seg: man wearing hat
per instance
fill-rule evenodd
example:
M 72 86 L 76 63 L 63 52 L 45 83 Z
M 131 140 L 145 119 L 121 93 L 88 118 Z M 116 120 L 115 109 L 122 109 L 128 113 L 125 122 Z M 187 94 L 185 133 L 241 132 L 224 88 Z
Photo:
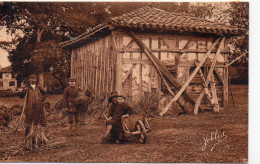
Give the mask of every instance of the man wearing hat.
M 76 110 L 77 102 L 76 104 L 76 99 L 79 95 L 80 90 L 77 86 L 76 88 L 76 79 L 74 78 L 70 78 L 68 82 L 69 84 L 69 86 L 65 88 L 63 95 L 63 107 L 66 108 L 67 108 L 68 115 L 69 127 L 69 132 L 70 136 L 72 134 L 72 130 L 73 124 L 75 122 L 75 132 L 76 136 L 78 134 L 79 124 L 79 111 Z M 76 120 L 74 121 L 72 120 Z
M 46 122 L 44 114 L 43 106 L 43 102 L 45 98 L 45 92 L 43 89 L 36 85 L 37 80 L 37 76 L 33 74 L 29 76 L 28 81 L 29 79 L 29 84 L 27 88 L 26 94 L 25 114 L 25 135 L 26 137 L 29 133 L 32 126 L 33 125 L 37 125 L 46 126 Z
M 130 107 L 127 103 L 120 101 L 119 103 L 118 98 L 121 100 L 122 98 L 125 99 L 125 97 L 121 95 L 117 95 L 119 94 L 115 91 L 111 93 L 111 97 L 107 100 L 111 103 L 108 113 L 109 111 L 108 115 L 109 117 L 106 124 L 107 126 L 107 131 L 105 135 L 102 139 L 103 142 L 109 142 L 109 141 L 117 143 L 123 142 L 123 131 L 121 122 L 121 118 L 123 115 L 128 116 L 133 112 L 132 107 Z

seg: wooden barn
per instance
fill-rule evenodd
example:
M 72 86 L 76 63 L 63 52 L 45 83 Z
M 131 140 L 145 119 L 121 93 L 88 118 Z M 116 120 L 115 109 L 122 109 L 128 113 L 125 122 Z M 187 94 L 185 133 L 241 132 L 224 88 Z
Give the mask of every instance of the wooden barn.
M 225 67 L 228 61 L 229 50 L 228 46 L 231 37 L 243 33 L 243 29 L 217 22 L 212 22 L 202 19 L 181 14 L 171 13 L 157 8 L 149 7 L 144 7 L 128 13 L 112 18 L 108 21 L 93 28 L 89 28 L 86 32 L 75 38 L 61 43 L 61 46 L 71 51 L 71 76 L 77 78 L 77 85 L 83 88 L 87 88 L 97 95 L 109 95 L 112 90 L 116 90 L 120 93 L 135 100 L 139 99 L 146 93 L 157 93 L 164 102 L 160 115 L 162 115 L 171 107 L 173 103 L 178 105 L 183 111 L 192 111 L 196 114 L 199 109 L 213 109 L 216 113 L 221 108 L 228 106 L 228 67 Z

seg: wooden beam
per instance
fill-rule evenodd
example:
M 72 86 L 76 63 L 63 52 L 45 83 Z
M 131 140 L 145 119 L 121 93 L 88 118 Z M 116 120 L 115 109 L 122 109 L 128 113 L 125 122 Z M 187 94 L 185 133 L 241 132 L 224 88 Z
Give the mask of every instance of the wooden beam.
M 198 97 L 196 101 L 196 105 L 194 107 L 194 114 L 196 115 L 198 112 L 198 107 L 200 106 L 202 98 L 203 98 L 204 94 L 208 92 L 208 87 L 209 81 L 213 73 L 213 69 L 214 70 L 217 58 L 217 55 L 220 54 L 221 48 L 223 46 L 225 39 L 225 37 L 223 38 L 222 39 L 216 54 L 215 55 L 210 69 L 208 73 L 207 78 L 204 85 L 205 86 L 203 90 L 199 96 Z M 217 102 L 212 102 L 212 100 L 208 95 L 208 97 L 210 101 L 211 105 L 214 105 L 213 109 L 218 110 L 219 110 L 218 104 L 215 103 Z
M 125 81 L 129 76 L 132 72 L 136 64 L 133 64 L 131 68 L 130 69 L 123 78 L 122 81 L 122 85 Z
M 115 90 L 119 91 L 118 92 L 118 93 L 122 93 L 122 82 L 123 84 L 122 79 L 122 55 L 121 53 L 117 53 L 116 64 L 116 80 L 115 78 L 116 82 L 116 86 Z
M 207 49 L 150 49 L 151 52 L 164 52 L 179 53 L 206 53 L 207 51 Z M 121 53 L 128 52 L 142 52 L 142 50 L 138 48 L 126 48 L 126 46 L 123 50 L 123 48 L 118 48 L 117 51 Z M 229 51 L 227 50 L 223 50 L 222 53 L 229 53 Z M 217 51 L 213 50 L 212 53 L 214 53 Z
M 228 80 L 229 84 L 227 85 L 229 85 L 229 89 L 230 91 L 233 104 L 233 106 L 236 106 L 235 103 L 232 91 L 231 81 L 230 80 L 230 76 L 228 76 Z
M 183 75 L 180 79 L 179 82 L 181 83 L 184 79 L 185 76 L 189 71 L 192 65 L 191 63 L 185 71 Z
M 125 48 L 131 48 L 134 41 L 135 40 L 131 40 L 127 45 Z
M 222 85 L 224 84 L 224 80 L 223 79 L 219 73 L 215 68 L 214 71 L 219 79 Z M 216 69 L 216 66 L 215 67 Z
M 175 90 L 176 92 L 178 87 L 179 89 L 181 86 L 177 80 L 172 75 L 160 62 L 151 51 L 147 48 L 145 44 L 142 43 L 139 38 L 137 38 L 133 32 L 130 32 L 133 38 L 140 47 L 141 48 L 152 63 L 158 72 L 160 72 L 170 81 L 173 86 L 175 86 Z M 185 92 L 185 94 L 187 98 L 191 103 L 191 104 L 195 104 L 195 100 L 193 100 L 193 99 L 189 93 Z M 183 110 L 187 104 L 182 102 L 186 100 L 183 98 L 177 102 Z
M 175 77 L 173 77 L 173 76 L 163 65 L 161 61 L 156 58 L 154 54 L 150 51 L 151 50 L 144 45 L 146 44 L 144 44 L 140 41 L 141 40 L 137 38 L 133 32 L 130 32 L 133 37 L 139 46 L 143 49 L 149 60 L 153 59 L 154 61 L 153 65 L 154 64 L 155 64 L 159 67 L 158 68 L 169 81 L 173 86 L 177 89 L 181 88 L 181 85 Z M 185 91 L 184 94 L 187 99 L 190 100 L 191 104 L 193 105 L 195 104 L 195 100 L 191 97 L 191 95 Z
M 194 114 L 196 115 L 198 112 L 199 107 L 201 103 L 202 99 L 204 95 L 204 93 L 205 93 L 207 97 L 210 102 L 211 105 L 215 104 L 214 103 L 213 97 L 212 96 L 210 92 L 209 93 L 208 85 L 206 85 L 206 80 L 201 70 L 200 69 L 199 73 L 202 79 L 203 83 L 202 83 L 204 87 L 201 93 L 204 92 L 203 94 L 199 94 L 199 95 L 196 100 L 196 103 L 194 107 Z
M 227 67 L 231 65 L 238 60 L 244 56 L 248 54 L 248 51 L 245 52 L 241 55 L 228 64 L 224 66 Z
M 223 100 L 224 98 L 223 104 L 224 108 L 228 107 L 228 98 L 229 100 L 228 95 L 228 75 L 229 77 L 228 67 L 224 67 L 224 77 L 223 92 Z M 229 61 L 228 60 L 228 56 L 229 55 L 225 54 L 225 62 Z
M 193 78 L 199 70 L 208 57 L 212 50 L 216 45 L 219 42 L 220 38 L 218 38 L 211 47 L 205 55 L 203 59 L 202 59 L 198 65 L 192 73 L 191 75 L 186 81 L 178 92 L 175 96 L 167 105 L 163 110 L 162 112 L 161 110 L 160 116 L 161 116 L 165 113 L 166 113 L 169 108 L 170 108 L 171 104 L 177 100 L 178 100 L 178 99 L 185 90 Z
M 217 94 L 215 84 L 214 75 L 212 72 L 210 79 L 211 77 L 210 87 L 211 85 L 211 90 L 213 97 L 214 102 L 213 111 L 216 113 L 220 112 L 219 111 L 219 107 Z
M 162 41 L 164 45 L 166 45 L 167 48 L 170 49 L 170 47 L 168 43 L 166 42 L 164 38 L 162 38 Z

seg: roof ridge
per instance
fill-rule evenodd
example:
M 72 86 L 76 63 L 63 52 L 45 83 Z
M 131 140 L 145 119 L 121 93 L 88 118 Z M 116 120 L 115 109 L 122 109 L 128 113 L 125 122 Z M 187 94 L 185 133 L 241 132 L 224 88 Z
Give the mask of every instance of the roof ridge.
M 220 35 L 239 35 L 245 32 L 245 29 L 223 23 L 222 22 L 212 21 L 204 18 L 200 18 L 190 15 L 183 13 L 170 12 L 159 8 L 148 6 L 144 6 L 144 7 L 136 9 L 130 12 L 124 13 L 117 16 L 108 18 L 108 21 L 105 22 L 92 27 L 87 28 L 85 32 L 75 38 L 61 43 L 61 46 L 71 45 L 77 42 L 85 39 L 99 31 L 111 25 L 115 27 L 124 28 L 133 28 L 153 30 L 172 31 L 184 32 L 205 33 L 210 33 Z
M 165 12 L 175 15 L 179 16 L 183 16 L 183 14 L 184 14 L 185 17 L 190 17 L 190 19 L 192 18 L 198 20 L 206 21 L 210 23 L 218 23 L 223 25 L 232 27 L 236 27 L 237 26 L 227 24 L 222 22 L 217 21 L 213 21 L 203 18 L 190 15 L 186 14 L 186 13 L 181 13 L 171 12 L 161 9 L 154 7 L 149 7 L 151 8 L 164 12 Z M 146 6 L 148 7 L 150 6 Z

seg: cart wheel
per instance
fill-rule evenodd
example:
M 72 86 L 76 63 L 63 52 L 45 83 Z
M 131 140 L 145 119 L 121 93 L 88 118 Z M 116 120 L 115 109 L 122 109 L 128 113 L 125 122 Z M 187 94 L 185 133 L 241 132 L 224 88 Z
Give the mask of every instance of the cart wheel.
M 145 144 L 146 140 L 146 132 L 145 127 L 142 121 L 138 120 L 140 121 L 137 121 L 136 126 L 139 131 L 141 131 L 140 135 L 139 133 L 138 135 L 138 139 L 140 143 Z

